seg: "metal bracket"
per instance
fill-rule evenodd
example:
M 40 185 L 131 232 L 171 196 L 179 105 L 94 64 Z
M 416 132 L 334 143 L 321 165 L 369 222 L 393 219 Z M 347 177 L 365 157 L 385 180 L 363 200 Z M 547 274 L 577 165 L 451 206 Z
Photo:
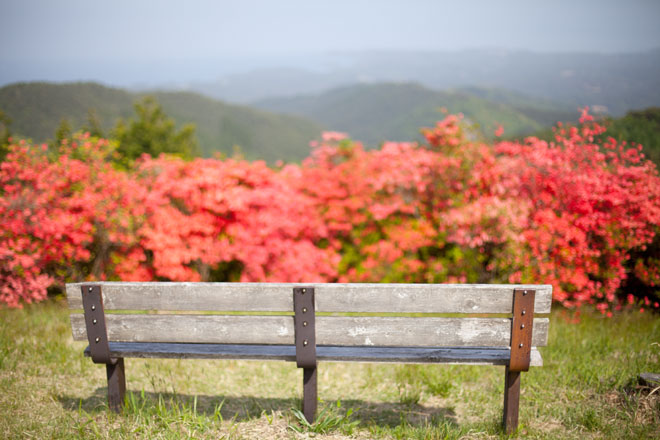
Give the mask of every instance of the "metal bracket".
M 304 416 L 309 423 L 314 422 L 318 399 L 317 382 L 317 369 L 315 327 L 315 317 L 314 288 L 308 287 L 297 287 L 293 289 L 294 321 L 295 336 L 296 358 L 297 367 L 303 368 L 303 395 L 302 408 Z
M 302 368 L 309 368 L 316 367 L 315 313 L 314 300 L 314 288 L 306 287 L 296 287 L 293 289 L 294 317 L 296 359 L 297 367 Z
M 97 285 L 82 285 L 81 289 L 85 321 L 91 357 L 94 363 L 115 364 L 118 360 L 110 357 L 106 323 L 103 305 L 101 286 Z
M 511 350 L 509 367 L 509 371 L 513 372 L 528 371 L 530 362 L 533 326 L 535 290 L 527 289 L 515 289 L 513 297 L 513 312 L 511 338 Z

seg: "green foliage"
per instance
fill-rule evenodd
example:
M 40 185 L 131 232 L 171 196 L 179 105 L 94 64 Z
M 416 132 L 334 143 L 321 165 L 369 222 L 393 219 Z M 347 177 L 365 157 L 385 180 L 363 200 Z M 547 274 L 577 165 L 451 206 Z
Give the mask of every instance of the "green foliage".
M 607 125 L 607 136 L 613 137 L 619 141 L 633 142 L 642 145 L 644 154 L 657 165 L 660 167 L 660 107 L 651 107 L 646 109 L 631 111 L 627 113 L 624 117 L 615 119 L 609 119 Z
M 83 132 L 87 132 L 93 137 L 101 138 L 105 137 L 103 128 L 97 112 L 95 109 L 89 109 L 87 115 L 87 120 L 85 125 L 83 125 L 82 130 Z
M 2 161 L 8 152 L 8 147 L 10 143 L 11 134 L 10 130 L 11 120 L 7 114 L 0 109 L 0 162 Z
M 122 160 L 129 163 L 144 154 L 156 157 L 164 153 L 174 155 L 181 158 L 190 159 L 198 154 L 198 146 L 195 134 L 195 126 L 191 124 L 186 124 L 177 132 L 175 121 L 167 116 L 155 98 L 148 96 L 135 103 L 134 107 L 137 118 L 128 121 L 120 120 L 113 131 L 112 136 L 120 143 L 117 150 Z
M 63 118 L 55 132 L 53 141 L 51 143 L 51 148 L 56 149 L 61 145 L 63 140 L 70 140 L 73 134 L 71 124 L 67 118 Z

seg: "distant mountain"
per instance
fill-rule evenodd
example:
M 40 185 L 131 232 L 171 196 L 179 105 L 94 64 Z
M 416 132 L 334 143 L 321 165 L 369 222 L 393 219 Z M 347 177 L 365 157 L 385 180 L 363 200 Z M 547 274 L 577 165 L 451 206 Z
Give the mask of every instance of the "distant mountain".
M 254 103 L 261 108 L 308 118 L 333 130 L 348 132 L 355 139 L 363 141 L 373 147 L 385 140 L 405 141 L 420 138 L 419 129 L 424 126 L 431 126 L 445 115 L 440 110 L 445 109 L 451 113 L 463 113 L 468 121 L 477 124 L 484 137 L 491 137 L 498 125 L 503 125 L 506 136 L 525 135 L 553 125 L 557 121 L 576 120 L 578 115 L 577 110 L 546 100 L 529 98 L 517 93 L 499 90 L 475 88 L 449 91 L 435 91 L 413 83 L 384 83 L 355 85 L 331 90 L 317 95 L 307 95 L 288 98 L 274 98 Z
M 193 83 L 190 88 L 212 97 L 243 103 L 302 94 L 320 93 L 337 87 L 369 83 L 394 82 L 417 82 L 432 89 L 439 90 L 472 87 L 513 90 L 528 96 L 550 99 L 573 108 L 589 106 L 609 115 L 620 116 L 630 110 L 660 105 L 660 48 L 652 51 L 622 54 L 576 53 L 540 53 L 500 50 L 471 50 L 452 52 L 378 51 L 328 54 L 328 67 L 315 70 L 315 64 L 311 60 L 309 70 L 297 69 L 267 69 L 225 76 L 215 82 Z
M 502 105 L 524 115 L 538 124 L 545 127 L 552 127 L 559 121 L 571 121 L 576 120 L 579 114 L 578 107 L 571 105 L 560 103 L 556 101 L 544 98 L 534 97 L 515 91 L 502 89 L 471 87 L 460 88 L 461 93 L 466 93 L 472 95 L 490 102 Z M 530 134 L 527 130 L 523 132 L 510 134 Z
M 330 73 L 317 72 L 285 67 L 278 68 L 261 69 L 227 76 L 213 82 L 197 83 L 188 84 L 188 88 L 204 95 L 232 102 L 250 104 L 268 97 L 282 97 L 319 92 L 342 85 L 348 85 L 357 83 L 355 77 L 351 73 L 334 71 Z
M 309 151 L 309 141 L 317 137 L 322 130 L 321 126 L 303 118 L 275 113 L 243 106 L 227 104 L 192 92 L 157 92 L 147 93 L 156 97 L 166 114 L 182 124 L 190 122 L 196 124 L 196 131 L 204 157 L 217 151 L 232 155 L 235 146 L 239 146 L 247 159 L 262 159 L 272 162 L 279 160 L 299 160 L 307 156 Z M 95 83 L 18 83 L 0 88 L 0 108 L 12 119 L 11 128 L 13 134 L 31 138 L 36 142 L 42 142 L 51 138 L 62 120 L 66 118 L 75 130 L 85 125 L 90 109 L 95 112 L 104 130 L 108 131 L 114 126 L 118 118 L 133 118 L 133 103 L 144 94 L 106 87 Z

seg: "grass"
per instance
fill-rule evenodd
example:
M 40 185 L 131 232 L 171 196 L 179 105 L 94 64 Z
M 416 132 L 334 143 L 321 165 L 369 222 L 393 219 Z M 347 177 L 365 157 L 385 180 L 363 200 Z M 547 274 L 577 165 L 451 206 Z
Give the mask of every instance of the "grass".
M 71 341 L 68 311 L 61 302 L 51 301 L 17 310 L 0 309 L 0 438 L 224 438 L 228 439 L 375 438 L 414 439 L 505 438 L 500 427 L 504 373 L 502 367 L 469 366 L 321 363 L 319 367 L 319 422 L 307 427 L 299 412 L 302 375 L 290 362 L 160 360 L 126 359 L 128 394 L 126 408 L 120 416 L 107 411 L 104 368 L 81 355 L 85 344 Z M 542 350 L 545 365 L 522 375 L 519 437 L 547 439 L 660 438 L 660 393 L 637 385 L 637 375 L 642 372 L 660 373 L 660 316 L 629 311 L 607 319 L 587 312 L 576 325 L 566 311 L 556 310 L 551 317 L 550 345 Z

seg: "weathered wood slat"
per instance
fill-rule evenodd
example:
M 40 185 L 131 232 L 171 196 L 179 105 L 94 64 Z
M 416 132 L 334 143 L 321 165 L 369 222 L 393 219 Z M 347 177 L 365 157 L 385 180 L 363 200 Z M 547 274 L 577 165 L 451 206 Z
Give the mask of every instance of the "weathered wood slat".
M 367 317 L 319 316 L 316 320 L 316 339 L 318 345 L 372 346 L 508 346 L 510 342 L 511 318 L 447 318 Z M 182 315 L 106 314 L 109 341 L 138 342 L 212 343 L 234 344 L 294 344 L 294 325 L 293 316 Z M 549 321 L 547 318 L 536 318 L 534 322 L 533 346 L 546 346 Z M 74 340 L 87 340 L 83 314 L 71 314 L 71 320 Z
M 102 282 L 102 288 L 105 309 L 183 311 L 292 311 L 292 290 L 294 286 L 309 286 L 315 288 L 316 311 L 320 312 L 437 313 L 511 313 L 513 290 L 517 288 L 536 289 L 535 313 L 550 313 L 552 296 L 552 285 L 488 285 L 466 284 L 350 284 L 330 283 L 326 284 L 306 283 L 178 283 L 155 282 L 145 283 L 121 282 Z M 69 307 L 75 309 L 82 309 L 81 283 L 66 284 L 66 289 Z
M 509 359 L 509 348 L 431 348 L 409 347 L 353 347 L 317 346 L 317 359 L 321 361 L 384 362 L 407 363 L 438 363 L 463 364 L 506 365 Z M 132 343 L 110 342 L 110 354 L 115 357 L 150 358 L 217 359 L 274 360 L 281 360 L 295 362 L 295 345 L 247 345 L 148 343 Z M 543 366 L 542 357 L 535 347 L 531 353 L 531 366 Z M 84 352 L 89 357 L 89 348 Z

